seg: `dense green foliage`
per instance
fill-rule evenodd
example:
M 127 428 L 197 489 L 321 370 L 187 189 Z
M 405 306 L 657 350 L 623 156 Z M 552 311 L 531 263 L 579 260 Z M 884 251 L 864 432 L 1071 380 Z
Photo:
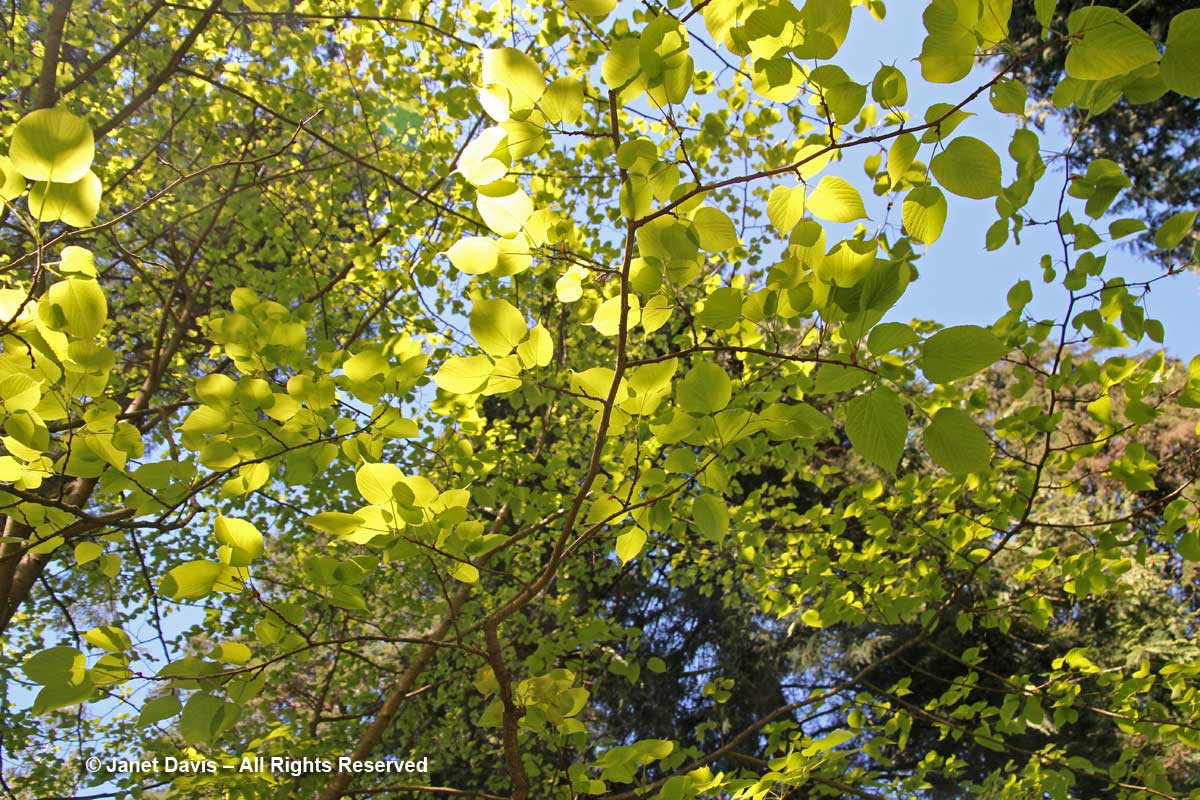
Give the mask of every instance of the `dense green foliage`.
M 852 75 L 841 52 L 852 27 L 894 25 L 882 0 L 685 0 L 637 5 L 595 0 L 515 5 L 141 0 L 109 4 L 15 2 L 5 15 L 0 84 L 0 406 L 2 790 L 8 797 L 295 798 L 468 796 L 486 798 L 1200 798 L 1199 357 L 1186 361 L 1142 300 L 1194 264 L 1195 199 L 1166 179 L 1152 190 L 1167 214 L 1154 225 L 1110 216 L 1138 173 L 1037 132 L 1031 99 L 1049 91 L 1027 68 L 1044 57 L 1063 65 L 1053 93 L 1079 117 L 1200 96 L 1200 9 L 1145 27 L 1117 9 L 1033 3 L 1038 32 L 1011 30 L 1012 0 L 931 0 L 907 61 Z M 951 326 L 890 316 L 944 232 L 969 213 L 993 222 L 979 249 L 1012 248 L 1033 225 L 1053 228 L 1051 251 L 1020 265 L 1002 317 Z M 1173 269 L 1146 281 L 1115 274 L 1106 253 L 1143 230 Z M 358 772 L 313 766 L 344 757 L 361 764 L 427 762 L 427 772 Z M 267 769 L 253 758 L 313 759 L 305 770 Z M 164 765 L 113 772 L 112 757 Z M 1048 221 L 1027 211 L 1035 201 L 1056 209 Z

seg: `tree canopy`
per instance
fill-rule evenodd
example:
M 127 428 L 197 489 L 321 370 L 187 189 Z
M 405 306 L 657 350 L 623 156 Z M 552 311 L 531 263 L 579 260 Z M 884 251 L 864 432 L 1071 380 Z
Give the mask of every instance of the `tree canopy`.
M 887 38 L 910 8 L 877 0 L 573 0 L 516 4 L 241 0 L 30 3 L 5 11 L 0 84 L 0 631 L 0 790 L 9 798 L 508 798 L 515 800 L 750 798 L 1200 798 L 1200 491 L 1200 358 L 1191 339 L 1148 312 L 1148 293 L 1175 290 L 1196 265 L 1194 189 L 1037 127 L 1040 96 L 1082 120 L 1200 98 L 1200 9 L 1144 20 L 1138 9 L 1033 1 L 1032 18 L 1009 0 L 931 0 L 903 61 L 862 67 L 846 52 L 862 29 Z M 950 228 L 981 217 L 990 225 L 976 250 L 1010 252 L 1015 266 L 1003 313 L 960 324 L 901 318 L 895 311 Z M 1168 268 L 1141 280 L 1109 256 L 1137 235 Z M 1113 212 L 1140 196 L 1156 201 L 1151 222 Z M 1044 254 L 1019 245 L 1050 230 Z
M 1200 160 L 1196 157 L 1200 125 L 1200 101 L 1195 95 L 1168 91 L 1165 83 L 1148 74 L 1137 95 L 1098 98 L 1099 102 L 1076 105 L 1068 97 L 1070 83 L 1056 101 L 1056 92 L 1065 77 L 1063 48 L 1046 49 L 1022 66 L 1030 95 L 1041 107 L 1033 115 L 1036 124 L 1043 128 L 1052 120 L 1063 122 L 1074 139 L 1077 152 L 1091 158 L 1102 157 L 1121 163 L 1132 183 L 1114 206 L 1119 212 L 1137 211 L 1156 229 L 1181 207 L 1194 207 L 1200 203 Z M 1195 5 L 1188 0 L 1148 0 L 1134 5 L 1102 0 L 1094 4 L 1128 10 L 1128 17 L 1157 40 L 1166 41 L 1172 19 Z M 1026 47 L 1039 40 L 1042 28 L 1034 1 L 1015 4 L 1010 35 L 1017 47 Z M 1168 266 L 1178 265 L 1171 254 L 1157 249 L 1152 235 L 1148 232 L 1131 241 L 1135 248 Z M 1094 3 L 1075 0 L 1055 5 L 1054 22 L 1061 28 L 1072 11 Z

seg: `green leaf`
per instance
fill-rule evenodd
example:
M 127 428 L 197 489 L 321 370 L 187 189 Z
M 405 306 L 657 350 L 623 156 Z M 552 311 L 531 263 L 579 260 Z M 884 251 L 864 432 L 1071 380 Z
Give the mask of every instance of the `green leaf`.
M 525 319 L 519 310 L 503 299 L 478 300 L 474 305 L 470 317 L 470 328 L 474 337 L 482 349 L 489 354 L 496 357 L 502 357 L 510 354 L 525 337 L 526 333 Z
M 357 469 L 355 477 L 356 486 L 364 499 L 370 504 L 385 506 L 390 505 L 397 497 L 397 491 L 404 492 L 405 488 L 402 483 L 405 477 L 400 468 L 392 464 L 382 463 L 365 463 Z
M 82 653 L 70 646 L 57 646 L 39 652 L 26 658 L 22 666 L 23 672 L 34 682 L 44 686 L 76 686 L 84 682 L 86 675 L 86 659 Z
M 642 529 L 635 527 L 618 536 L 616 540 L 616 553 L 622 565 L 626 564 L 641 552 L 647 540 L 647 535 Z
M 833 176 L 825 176 L 807 199 L 807 209 L 816 217 L 835 222 L 849 222 L 868 217 L 861 196 L 853 186 L 843 179 Z
M 486 186 L 502 179 L 508 174 L 508 134 L 502 126 L 493 126 L 483 131 L 464 149 L 458 160 L 457 172 L 463 176 L 468 182 L 477 187 Z
M 47 686 L 40 690 L 31 709 L 34 714 L 42 714 L 52 710 L 73 706 L 88 701 L 95 690 L 95 684 L 89 679 L 85 679 L 82 683 L 75 685 L 61 685 Z
M 83 277 L 95 279 L 97 275 L 93 252 L 82 247 L 72 245 L 64 248 L 62 252 L 59 267 L 61 273 L 79 275 Z
M 155 698 L 145 703 L 142 708 L 138 718 L 138 727 L 149 727 L 178 714 L 183 707 L 174 693 Z
M 201 745 L 209 743 L 236 720 L 236 707 L 207 692 L 196 692 L 183 707 L 178 726 L 180 735 L 190 744 Z
M 833 57 L 846 39 L 852 16 L 851 4 L 849 0 L 809 0 L 803 4 L 799 17 L 799 30 L 804 31 L 802 42 L 792 50 L 798 59 L 829 59 Z
M 851 239 L 838 242 L 816 266 L 817 275 L 823 281 L 836 283 L 839 287 L 848 287 L 855 286 L 875 268 L 878 243 L 875 239 Z
M 1132 218 L 1124 218 L 1113 221 L 1109 226 L 1109 233 L 1112 239 L 1119 239 L 1147 229 L 1147 226 L 1144 220 Z
M 709 252 L 721 252 L 736 247 L 738 242 L 736 230 L 732 221 L 726 214 L 718 209 L 706 206 L 697 209 L 692 218 L 692 222 L 699 237 L 700 247 Z
M 125 655 L 109 653 L 98 658 L 89 673 L 89 680 L 97 686 L 108 686 L 127 682 L 132 679 L 134 673 L 129 669 L 130 657 Z
M 933 104 L 927 108 L 924 117 L 926 123 L 932 126 L 924 132 L 920 139 L 921 143 L 934 143 L 947 139 L 950 135 L 961 123 L 970 118 L 973 114 L 956 108 L 953 104 L 942 102 Z
M 617 0 L 566 0 L 566 4 L 568 8 L 577 13 L 594 18 L 600 19 L 608 15 L 617 6 Z
M 988 330 L 973 324 L 943 329 L 926 340 L 922 346 L 919 364 L 927 379 L 934 383 L 944 383 L 971 375 L 992 365 L 1007 353 L 1007 347 Z
M 333 606 L 351 611 L 366 611 L 368 607 L 364 596 L 360 590 L 352 586 L 341 584 L 331 586 L 329 600 Z
M 855 451 L 864 458 L 894 475 L 904 449 L 907 433 L 907 418 L 904 405 L 896 393 L 886 387 L 880 386 L 868 393 L 856 396 L 847 404 L 845 430 Z
M 1192 562 L 1200 562 L 1200 531 L 1193 529 L 1184 533 L 1181 537 L 1178 544 L 1178 551 L 1184 560 Z
M 95 646 L 110 652 L 121 652 L 132 647 L 131 639 L 121 628 L 113 626 L 102 626 L 92 628 L 83 635 L 84 640 Z
M 319 530 L 339 536 L 344 536 L 354 533 L 367 521 L 358 515 L 341 512 L 321 512 L 307 518 L 306 523 Z
M 937 411 L 923 435 L 926 450 L 935 463 L 954 475 L 964 475 L 969 473 L 986 471 L 990 463 L 992 447 L 988 438 L 967 412 L 954 408 L 944 408 Z
M 612 369 L 604 367 L 595 367 L 575 373 L 570 374 L 569 383 L 572 390 L 587 397 L 580 401 L 587 407 L 599 410 L 607 399 L 611 390 L 615 374 Z M 623 377 L 618 385 L 614 400 L 618 405 L 629 398 L 627 383 Z
M 551 82 L 541 100 L 539 106 L 549 122 L 556 124 L 574 124 L 582 117 L 584 95 L 582 83 L 577 78 L 568 76 Z
M 905 231 L 914 239 L 927 245 L 931 244 L 940 237 L 946 221 L 948 206 L 945 196 L 937 187 L 930 185 L 915 187 L 906 197 L 902 205 L 902 220 Z
M 772 224 L 780 234 L 785 235 L 791 231 L 802 218 L 805 210 L 805 190 L 803 186 L 789 187 L 779 185 L 773 187 L 768 197 L 767 208 L 768 217 Z
M 35 218 L 43 222 L 52 222 L 60 220 L 72 226 L 82 228 L 91 224 L 98 212 L 102 194 L 102 186 L 99 178 L 89 171 L 80 179 L 72 183 L 52 183 L 38 182 L 33 185 L 27 198 L 28 207 Z
M 506 93 L 508 111 L 518 111 L 532 109 L 542 96 L 546 88 L 545 81 L 541 70 L 531 57 L 513 48 L 486 49 L 483 54 L 482 83 L 485 87 L 499 87 Z
M 4 409 L 10 414 L 25 411 L 32 411 L 38 404 L 42 398 L 41 383 L 22 373 L 13 373 L 0 378 L 0 400 L 3 404 Z
M 97 686 L 108 686 L 126 682 L 132 679 L 133 674 L 129 667 L 130 657 L 120 653 L 110 653 L 99 657 L 89 672 L 88 677 L 91 682 Z
M 11 160 L 6 156 L 0 155 L 0 200 L 9 202 L 21 196 L 26 191 L 26 180 L 14 167 Z
M 974 63 L 977 45 L 972 25 L 973 20 L 960 18 L 960 10 L 967 7 L 953 0 L 933 0 L 923 13 L 923 20 L 928 35 L 924 39 L 919 60 L 923 77 L 928 81 L 936 83 L 952 83 L 966 77 Z
M 903 73 L 894 66 L 885 65 L 878 70 L 871 84 L 871 91 L 872 97 L 877 103 L 898 107 L 902 106 L 907 102 L 908 96 L 907 82 Z
M 453 394 L 470 394 L 478 391 L 484 387 L 493 372 L 493 362 L 485 356 L 478 355 L 467 357 L 452 357 L 445 362 L 434 376 L 435 383 L 443 390 Z
M 97 281 L 83 278 L 70 278 L 52 285 L 39 307 L 39 316 L 46 325 L 54 330 L 59 330 L 81 339 L 92 339 L 103 328 L 108 316 L 108 308 L 106 298 Z
M 62 109 L 51 108 L 32 111 L 19 121 L 12 134 L 9 156 L 15 169 L 29 180 L 71 184 L 82 179 L 88 172 L 94 159 L 95 149 L 92 131 L 83 119 Z
M 517 348 L 517 354 L 521 364 L 524 368 L 543 367 L 548 366 L 554 358 L 554 344 L 552 336 L 542 324 L 539 323 L 530 329 L 525 339 Z
M 218 516 L 215 525 L 215 537 L 220 544 L 229 549 L 227 559 L 223 553 L 222 561 L 233 567 L 247 567 L 253 560 L 261 555 L 264 549 L 263 536 L 253 524 L 245 520 Z
M 479 194 L 476 199 L 476 205 L 483 220 L 490 230 L 502 236 L 511 236 L 520 232 L 533 212 L 532 202 L 523 190 L 516 189 L 506 194 L 497 196 Z
M 1043 28 L 1049 28 L 1052 22 L 1057 0 L 1034 0 L 1036 18 Z
M 868 336 L 868 349 L 874 355 L 878 355 L 908 346 L 917 342 L 919 338 L 908 324 L 896 322 L 889 322 L 876 325 Z
M 1009 37 L 1009 22 L 1012 12 L 1013 0 L 982 0 L 980 18 L 976 28 L 976 32 L 980 40 L 980 46 L 984 49 L 990 49 Z
M 1171 216 L 1155 233 L 1155 244 L 1159 249 L 1168 250 L 1175 248 L 1185 239 L 1193 227 L 1200 211 L 1194 210 L 1179 212 Z
M 817 369 L 814 385 L 813 392 L 817 394 L 827 394 L 839 392 L 858 387 L 864 383 L 870 374 L 857 366 L 825 363 Z
M 887 159 L 887 170 L 890 182 L 894 186 L 899 182 L 912 164 L 920 148 L 920 142 L 913 134 L 905 133 L 897 137 L 889 147 Z
M 735 326 L 741 319 L 743 303 L 743 298 L 741 290 L 733 288 L 723 287 L 715 290 L 705 299 L 703 307 L 696 315 L 696 319 L 702 326 L 720 330 L 724 330 Z
M 446 254 L 453 266 L 463 272 L 474 275 L 489 273 L 496 268 L 499 256 L 499 249 L 496 241 L 487 237 L 464 237 L 449 248 Z
M 224 642 L 212 650 L 211 657 L 215 660 L 228 664 L 241 665 L 246 664 L 252 656 L 252 652 L 246 644 L 238 642 Z
M 386 372 L 389 366 L 387 361 L 379 350 L 372 348 L 367 348 L 352 356 L 343 363 L 343 370 L 345 374 L 353 383 L 360 384 L 369 382 L 373 378 Z
M 1025 85 L 1020 81 L 1013 79 L 1005 79 L 993 85 L 990 91 L 990 99 L 994 108 L 1001 113 L 1024 114 L 1028 95 Z
M 74 556 L 77 564 L 81 565 L 89 563 L 99 557 L 103 552 L 103 547 L 100 543 L 84 541 L 75 545 L 74 550 Z
M 213 591 L 224 572 L 224 565 L 214 562 L 197 560 L 189 562 L 170 570 L 159 583 L 158 591 L 173 600 L 195 600 L 204 598 Z
M 729 514 L 727 506 L 722 498 L 709 494 L 704 494 L 696 497 L 692 504 L 692 518 L 700 534 L 708 540 L 718 544 L 724 540 L 729 528 Z
M 1181 12 L 1172 18 L 1168 32 L 1165 51 L 1160 64 L 1161 76 L 1168 89 L 1182 95 L 1193 98 L 1200 98 L 1200 9 L 1189 9 Z
M 855 738 L 855 733 L 849 730 L 842 729 L 825 736 L 802 749 L 801 754 L 806 757 L 812 757 L 824 752 L 831 750 Z
M 460 561 L 455 563 L 449 571 L 451 577 L 463 583 L 472 584 L 476 583 L 479 579 L 480 573 L 477 567 L 469 563 Z
M 607 299 L 598 306 L 590 323 L 602 336 L 617 336 L 620 330 L 622 298 L 619 294 Z M 629 305 L 626 318 L 628 327 L 633 327 L 640 320 L 640 311 L 636 295 L 630 295 L 627 301 Z
M 695 364 L 678 384 L 676 391 L 677 401 L 682 409 L 694 414 L 707 414 L 719 411 L 727 406 L 732 396 L 732 384 L 724 369 L 712 362 L 702 361 Z
M 930 167 L 935 177 L 942 186 L 954 194 L 975 199 L 984 199 L 999 194 L 1001 187 L 1001 165 L 998 155 L 985 143 L 972 137 L 961 136 L 952 140 L 946 149 L 932 159 Z
M 1077 9 L 1068 16 L 1068 32 L 1074 37 L 1065 62 L 1066 73 L 1072 78 L 1088 81 L 1106 80 L 1127 74 L 1141 67 L 1158 61 L 1159 54 L 1152 38 L 1118 9 L 1104 6 L 1095 6 Z

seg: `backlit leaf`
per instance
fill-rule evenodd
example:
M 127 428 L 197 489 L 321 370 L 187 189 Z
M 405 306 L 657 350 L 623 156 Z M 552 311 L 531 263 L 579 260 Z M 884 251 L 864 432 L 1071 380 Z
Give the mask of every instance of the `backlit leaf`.
M 1001 163 L 994 150 L 985 143 L 972 137 L 960 136 L 951 141 L 944 151 L 936 154 L 929 165 L 935 177 L 942 186 L 952 193 L 968 198 L 983 199 L 994 196 L 1001 191 Z
M 902 400 L 891 389 L 881 386 L 865 394 L 856 396 L 847 404 L 845 430 L 856 453 L 890 473 L 894 473 L 904 449 L 907 433 L 907 418 Z
M 992 446 L 986 435 L 967 412 L 954 408 L 944 408 L 937 411 L 923 435 L 926 450 L 936 463 L 951 473 L 957 475 L 986 471 L 990 462 Z
M 935 383 L 944 383 L 971 375 L 992 365 L 1007 353 L 1007 348 L 993 333 L 979 326 L 965 325 L 946 328 L 936 333 L 923 343 L 919 363 L 927 379 Z
M 526 330 L 525 319 L 519 310 L 503 299 L 478 300 L 474 305 L 470 317 L 470 326 L 472 334 L 481 348 L 490 355 L 500 357 L 507 355 L 525 338 Z
M 1068 32 L 1074 37 L 1065 62 L 1066 72 L 1070 77 L 1082 80 L 1105 80 L 1127 74 L 1140 67 L 1158 60 L 1159 54 L 1152 38 L 1118 9 L 1104 6 L 1092 6 L 1074 10 L 1068 18 Z
M 60 184 L 72 184 L 82 179 L 88 172 L 94 159 L 95 149 L 92 131 L 84 119 L 62 109 L 50 108 L 32 111 L 18 122 L 12 134 L 9 156 L 15 169 L 28 179 L 35 181 L 50 181 Z

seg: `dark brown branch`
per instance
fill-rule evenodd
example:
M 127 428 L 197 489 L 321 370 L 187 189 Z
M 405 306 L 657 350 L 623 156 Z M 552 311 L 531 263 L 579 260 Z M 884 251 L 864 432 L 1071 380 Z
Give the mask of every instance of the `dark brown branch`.
M 94 133 L 97 138 L 105 136 L 133 114 L 148 100 L 176 73 L 182 61 L 200 35 L 208 26 L 218 10 L 223 0 L 214 0 L 212 2 L 173 53 L 164 68 L 148 81 L 147 85 L 131 99 L 129 103 L 112 117 L 95 129 Z
M 52 8 L 48 21 L 48 26 L 44 43 L 44 53 L 38 80 L 35 108 L 40 109 L 53 107 L 58 99 L 56 84 L 57 70 L 60 58 L 64 28 L 73 0 L 56 0 Z

